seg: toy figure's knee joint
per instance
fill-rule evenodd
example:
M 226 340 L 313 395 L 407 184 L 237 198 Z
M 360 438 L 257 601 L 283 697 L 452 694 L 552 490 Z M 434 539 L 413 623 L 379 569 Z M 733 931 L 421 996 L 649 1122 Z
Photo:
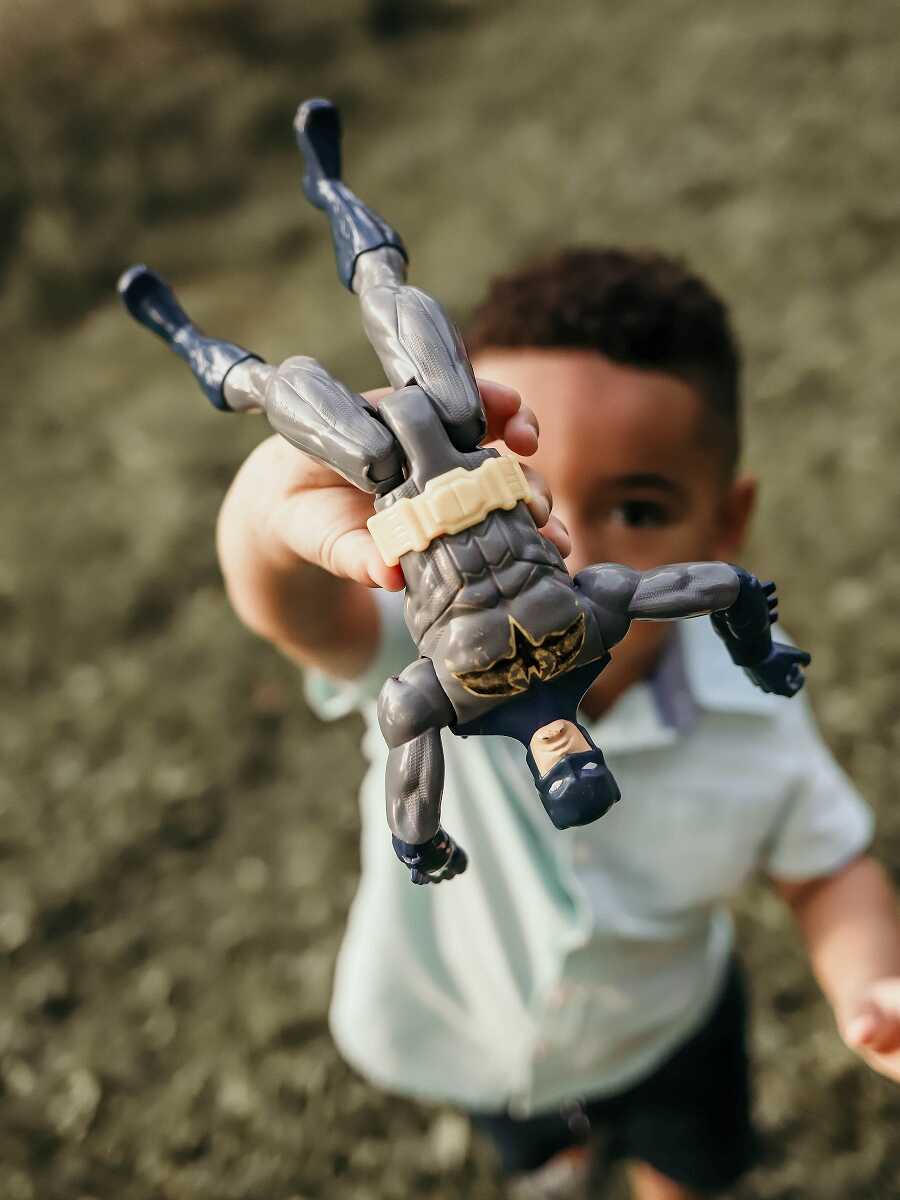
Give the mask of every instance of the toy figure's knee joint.
M 407 265 L 403 251 L 397 245 L 383 245 L 358 255 L 356 260 L 353 281 L 353 288 L 359 295 L 364 305 L 368 302 L 366 295 L 372 288 L 384 287 L 395 290 L 406 283 Z
M 379 695 L 377 712 L 381 732 L 390 748 L 405 744 L 430 729 L 446 726 L 455 719 L 455 713 L 437 678 L 430 660 L 419 659 L 399 675 L 386 680 Z

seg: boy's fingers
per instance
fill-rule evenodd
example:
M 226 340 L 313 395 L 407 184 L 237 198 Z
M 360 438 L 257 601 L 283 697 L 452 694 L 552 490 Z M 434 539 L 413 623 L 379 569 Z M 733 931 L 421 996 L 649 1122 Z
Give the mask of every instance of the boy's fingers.
M 335 539 L 321 565 L 333 574 L 349 578 L 370 587 L 380 587 L 390 591 L 401 590 L 406 584 L 399 566 L 390 566 L 385 563 L 367 529 L 355 529 L 347 532 Z
M 396 591 L 402 589 L 405 583 L 399 567 L 385 565 L 363 521 L 371 511 L 371 499 L 333 472 L 302 455 L 302 480 L 288 476 L 284 483 L 289 498 L 281 509 L 278 532 L 281 544 L 304 561 L 316 564 L 332 574 L 364 584 Z M 487 419 L 486 441 L 502 439 L 513 452 L 528 456 L 536 451 L 538 439 L 538 421 L 515 389 L 490 380 L 477 380 Z M 552 499 L 547 484 L 540 475 L 524 467 L 533 494 L 528 506 L 539 529 L 564 555 L 570 552 L 570 539 L 562 524 L 551 517 Z M 363 393 L 364 398 L 375 405 L 394 390 L 386 386 Z M 285 443 L 275 452 L 289 455 L 291 474 L 298 475 L 297 452 Z M 317 511 L 308 506 L 315 497 Z M 330 530 L 323 538 L 321 528 Z
M 845 1041 L 853 1048 L 860 1048 L 866 1046 L 870 1039 L 874 1034 L 877 1028 L 877 1019 L 870 1013 L 856 1015 L 848 1024 L 844 1032 Z
M 522 402 L 520 393 L 513 387 L 493 380 L 478 378 L 476 382 L 483 401 L 487 409 L 498 419 L 504 420 L 518 410 Z
M 507 422 L 501 435 L 507 446 L 517 454 L 528 456 L 534 453 L 538 448 L 539 430 L 536 416 L 531 409 L 523 405 Z
M 545 526 L 540 530 L 541 534 L 555 545 L 564 559 L 570 554 L 572 549 L 571 538 L 565 525 L 555 516 L 551 516 Z
M 389 591 L 401 591 L 406 585 L 405 580 L 399 565 L 388 566 L 382 559 L 373 542 L 373 556 L 368 563 L 368 569 L 370 577 L 370 586 L 380 587 Z
M 529 466 L 522 466 L 523 470 L 531 491 L 531 499 L 526 503 L 536 526 L 540 529 L 544 527 L 549 519 L 552 508 L 552 496 L 548 485 L 542 475 Z
M 522 468 L 532 492 L 532 497 L 528 504 L 529 511 L 542 535 L 553 543 L 565 559 L 571 552 L 571 538 L 565 525 L 556 517 L 551 515 L 552 505 L 552 495 L 548 485 L 541 474 L 525 464 Z
M 347 485 L 315 488 L 298 491 L 277 507 L 270 517 L 275 546 L 300 559 L 332 574 L 371 587 L 375 585 L 395 592 L 405 586 L 400 566 L 388 566 L 382 558 L 365 524 L 372 511 L 371 497 Z
M 872 1051 L 878 1053 L 889 1053 L 900 1049 L 900 1015 L 882 1009 L 880 1005 L 870 1001 L 849 1021 L 845 1034 L 845 1039 L 852 1048 Z
M 536 416 L 528 406 L 523 405 L 520 394 L 513 388 L 495 381 L 478 378 L 477 382 L 484 406 L 487 429 L 484 442 L 502 440 L 513 452 L 526 456 L 533 454 L 537 449 L 539 430 Z M 383 387 L 362 392 L 363 398 L 376 405 L 394 389 Z
M 521 396 L 515 389 L 493 381 L 478 379 L 478 385 L 483 401 L 487 423 L 486 442 L 502 440 L 516 453 L 527 455 L 533 454 L 537 446 L 538 428 L 536 417 L 530 409 L 522 404 Z

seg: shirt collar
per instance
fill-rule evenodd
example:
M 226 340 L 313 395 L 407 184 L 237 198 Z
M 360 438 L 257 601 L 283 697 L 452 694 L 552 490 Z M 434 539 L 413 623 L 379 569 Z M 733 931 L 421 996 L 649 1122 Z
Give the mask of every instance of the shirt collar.
M 678 622 L 653 675 L 629 688 L 606 714 L 595 720 L 585 719 L 586 726 L 602 750 L 621 753 L 671 745 L 691 731 L 704 710 L 760 717 L 772 715 L 777 699 L 757 689 L 740 669 L 732 664 L 725 649 L 706 617 Z

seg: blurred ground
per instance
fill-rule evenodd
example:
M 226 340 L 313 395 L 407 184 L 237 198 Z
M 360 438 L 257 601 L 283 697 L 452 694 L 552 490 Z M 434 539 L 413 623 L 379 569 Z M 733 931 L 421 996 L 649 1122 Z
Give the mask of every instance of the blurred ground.
M 387 1099 L 352 1076 L 331 1047 L 324 1020 L 332 964 L 356 873 L 357 724 L 324 729 L 305 712 L 295 671 L 239 628 L 223 597 L 211 541 L 217 504 L 239 460 L 263 433 L 254 420 L 221 421 L 205 408 L 179 364 L 127 321 L 109 297 L 119 269 L 142 258 L 170 277 L 201 324 L 273 358 L 311 351 L 357 388 L 381 381 L 363 345 L 354 302 L 337 287 L 323 222 L 302 203 L 290 125 L 298 100 L 331 94 L 345 109 L 351 179 L 400 227 L 413 251 L 414 278 L 463 315 L 492 272 L 561 240 L 652 241 L 691 257 L 733 300 L 748 359 L 751 459 L 766 481 L 753 559 L 779 580 L 790 628 L 816 654 L 810 689 L 832 744 L 880 813 L 879 852 L 900 876 L 898 793 L 900 420 L 900 154 L 900 17 L 892 0 L 861 5 L 693 0 L 536 4 L 377 0 L 301 6 L 267 0 L 95 0 L 64 8 L 47 0 L 0 0 L 0 302 L 6 369 L 3 471 L 0 475 L 0 817 L 0 1196 L 8 1200 L 285 1200 L 499 1196 L 491 1164 L 455 1116 Z M 840 1046 L 783 914 L 760 887 L 741 906 L 742 937 L 756 980 L 759 1112 L 768 1157 L 739 1197 L 890 1200 L 900 1194 L 899 1091 L 866 1071 Z

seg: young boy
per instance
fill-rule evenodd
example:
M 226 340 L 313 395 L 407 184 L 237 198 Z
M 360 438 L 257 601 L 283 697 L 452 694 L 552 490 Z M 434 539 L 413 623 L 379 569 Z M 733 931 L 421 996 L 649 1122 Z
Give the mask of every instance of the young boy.
M 743 999 L 727 902 L 754 871 L 764 869 L 793 910 L 842 1034 L 877 1070 L 900 1080 L 900 926 L 893 894 L 881 869 L 865 854 L 873 831 L 870 812 L 824 748 L 803 698 L 788 701 L 756 691 L 728 659 L 708 621 L 635 624 L 583 702 L 582 718 L 618 779 L 624 799 L 596 824 L 559 833 L 541 811 L 520 747 L 503 739 L 445 737 L 444 818 L 469 855 L 468 873 L 439 886 L 413 887 L 391 849 L 384 822 L 384 747 L 373 712 L 378 688 L 417 654 L 403 622 L 399 572 L 380 561 L 365 526 L 371 500 L 278 439 L 269 439 L 244 464 L 222 508 L 218 546 L 229 593 L 241 618 L 307 668 L 309 702 L 325 718 L 361 708 L 368 724 L 364 747 L 371 764 L 362 789 L 363 870 L 336 974 L 331 1024 L 341 1052 L 369 1079 L 390 1090 L 461 1105 L 493 1139 L 522 1196 L 578 1195 L 554 1183 L 589 1124 L 610 1157 L 630 1160 L 633 1194 L 641 1200 L 685 1200 L 729 1186 L 753 1161 Z M 568 251 L 497 281 L 469 329 L 468 344 L 481 385 L 492 436 L 517 455 L 532 456 L 554 498 L 555 515 L 543 527 L 576 572 L 592 562 L 613 561 L 642 569 L 685 560 L 736 559 L 754 504 L 755 482 L 739 472 L 738 355 L 724 306 L 702 280 L 658 253 Z

